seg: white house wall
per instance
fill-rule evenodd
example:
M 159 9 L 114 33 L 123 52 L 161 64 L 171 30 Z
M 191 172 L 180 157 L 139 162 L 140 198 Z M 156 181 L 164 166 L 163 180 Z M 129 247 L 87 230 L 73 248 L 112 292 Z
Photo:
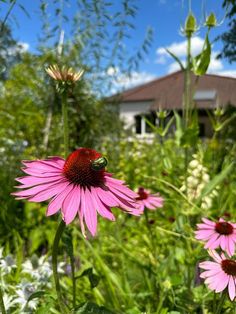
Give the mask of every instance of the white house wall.
M 152 102 L 148 101 L 150 102 L 132 102 L 128 103 L 128 102 L 120 104 L 120 117 L 122 121 L 124 121 L 126 129 L 127 128 L 134 128 L 135 116 L 144 113 L 148 113 L 150 112 L 150 108 L 152 104 Z

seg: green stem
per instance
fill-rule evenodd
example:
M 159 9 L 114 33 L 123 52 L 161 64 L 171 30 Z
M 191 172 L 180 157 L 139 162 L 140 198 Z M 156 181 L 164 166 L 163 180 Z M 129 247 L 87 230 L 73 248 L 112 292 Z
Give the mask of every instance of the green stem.
M 3 295 L 1 287 L 0 288 L 0 309 L 2 314 L 6 314 L 6 312 L 3 299 Z
M 191 77 L 191 53 L 191 35 L 188 35 L 187 40 L 187 63 L 185 73 L 185 78 L 184 101 L 184 117 L 185 129 L 188 128 L 189 124 L 189 120 L 191 115 Z
M 153 233 L 152 227 L 149 222 L 149 220 L 148 209 L 146 208 L 145 207 L 144 212 L 146 222 L 146 226 L 148 230 L 148 232 L 151 238 L 150 240 L 153 252 L 153 253 L 155 260 L 157 256 L 156 252 L 155 237 L 155 235 Z
M 76 286 L 75 271 L 74 256 L 75 255 L 71 255 L 70 258 L 71 270 L 72 282 L 72 286 L 73 302 L 73 308 L 77 307 L 76 306 Z
M 54 240 L 52 250 L 52 263 L 53 273 L 56 290 L 58 301 L 60 307 L 61 313 L 68 313 L 67 309 L 64 304 L 62 297 L 61 290 L 58 273 L 58 261 L 57 256 L 58 258 L 58 253 L 59 243 L 62 235 L 65 228 L 65 224 L 64 221 L 61 221 L 57 229 Z
M 168 234 L 181 238 L 183 238 L 190 241 L 195 243 L 199 243 L 199 241 L 191 237 L 186 236 L 182 234 L 169 230 L 163 228 L 158 226 L 155 227 L 155 228 Z
M 67 158 L 69 150 L 69 141 L 68 120 L 68 114 L 67 97 L 67 93 L 65 90 L 62 95 L 62 109 L 63 123 L 64 141 L 64 152 L 65 158 Z
M 220 314 L 226 297 L 226 294 L 228 293 L 224 292 L 221 294 L 221 297 L 219 301 L 218 307 L 215 313 L 216 314 Z

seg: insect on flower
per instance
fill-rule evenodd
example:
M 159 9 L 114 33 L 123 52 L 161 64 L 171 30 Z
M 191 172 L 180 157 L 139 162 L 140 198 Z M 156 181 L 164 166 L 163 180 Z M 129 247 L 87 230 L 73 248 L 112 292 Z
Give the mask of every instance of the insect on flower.
M 101 154 L 94 150 L 89 148 L 80 148 L 70 154 L 66 160 L 59 157 L 53 157 L 45 160 L 23 161 L 24 167 L 22 169 L 28 176 L 22 177 L 15 179 L 22 184 L 16 188 L 22 189 L 22 191 L 11 193 L 19 199 L 26 199 L 33 202 L 42 202 L 51 199 L 47 211 L 47 216 L 53 215 L 61 209 L 63 219 L 67 225 L 72 222 L 78 213 L 83 236 L 85 234 L 84 220 L 92 236 L 96 235 L 97 225 L 97 212 L 103 217 L 113 221 L 116 220 L 110 208 L 113 207 L 118 207 L 132 215 L 139 215 L 143 212 L 138 208 L 135 199 L 139 196 L 127 187 L 123 181 L 113 178 L 111 173 L 106 172 L 105 168 L 107 161 Z

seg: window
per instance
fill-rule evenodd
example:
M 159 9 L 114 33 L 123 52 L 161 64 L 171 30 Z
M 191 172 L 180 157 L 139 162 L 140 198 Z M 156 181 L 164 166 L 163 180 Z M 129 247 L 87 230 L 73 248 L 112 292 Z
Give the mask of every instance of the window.
M 136 115 L 135 118 L 135 130 L 136 134 L 149 134 L 153 132 L 153 131 L 150 125 L 147 121 L 148 119 L 152 125 L 156 125 L 156 117 L 155 113 L 150 113 L 148 114 Z

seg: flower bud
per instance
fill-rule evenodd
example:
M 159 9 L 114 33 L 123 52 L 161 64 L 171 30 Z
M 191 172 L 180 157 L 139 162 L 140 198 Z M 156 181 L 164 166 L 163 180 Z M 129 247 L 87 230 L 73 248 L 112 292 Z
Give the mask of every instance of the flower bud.
M 217 25 L 217 21 L 216 17 L 214 13 L 211 13 L 206 19 L 205 25 L 210 28 L 213 27 L 215 27 Z
M 198 160 L 195 159 L 193 160 L 189 163 L 189 167 L 192 168 L 196 168 L 199 164 Z
M 190 13 L 187 18 L 185 24 L 185 28 L 184 30 L 187 35 L 187 36 L 191 36 L 195 31 L 196 33 L 197 27 L 196 20 L 195 16 L 191 13 Z
M 208 183 L 210 178 L 209 175 L 207 173 L 204 173 L 202 177 L 202 180 L 207 183 L 207 181 Z

